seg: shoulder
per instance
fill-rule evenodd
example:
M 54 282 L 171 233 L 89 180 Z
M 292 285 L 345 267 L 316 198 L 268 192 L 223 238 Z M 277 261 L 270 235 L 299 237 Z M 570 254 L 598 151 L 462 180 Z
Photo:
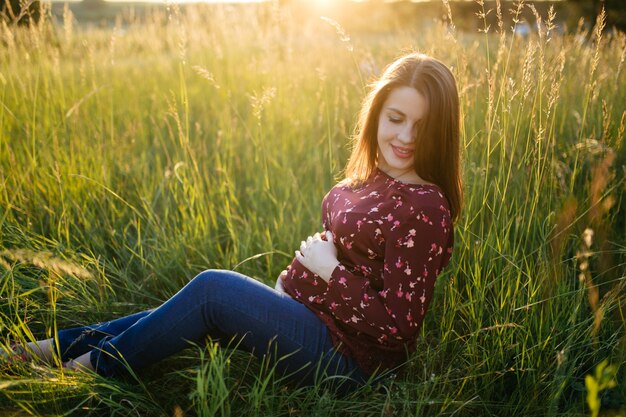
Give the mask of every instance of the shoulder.
M 394 187 L 385 192 L 385 204 L 380 208 L 381 218 L 381 226 L 389 233 L 400 232 L 404 230 L 415 229 L 424 232 L 440 234 L 445 237 L 452 231 L 452 220 L 448 202 L 440 188 L 435 185 L 415 185 L 407 184 L 400 187 Z
M 360 181 L 345 178 L 333 186 L 323 198 L 323 203 L 335 202 L 343 197 L 352 196 L 366 196 L 371 192 L 374 187 L 374 183 L 370 180 L 372 179 Z
M 451 216 L 448 201 L 440 188 L 433 184 L 395 184 L 387 189 L 384 196 L 385 205 L 388 209 L 408 217 L 413 217 L 421 212 L 436 214 L 434 213 Z

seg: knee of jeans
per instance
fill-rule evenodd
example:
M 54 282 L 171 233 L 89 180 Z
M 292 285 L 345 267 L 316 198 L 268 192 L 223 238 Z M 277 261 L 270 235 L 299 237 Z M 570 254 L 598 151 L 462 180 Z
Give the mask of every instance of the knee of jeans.
M 229 280 L 230 279 L 228 275 L 230 271 L 224 270 L 210 269 L 202 272 L 195 277 L 188 285 L 193 286 L 195 290 L 210 293 L 224 288 Z

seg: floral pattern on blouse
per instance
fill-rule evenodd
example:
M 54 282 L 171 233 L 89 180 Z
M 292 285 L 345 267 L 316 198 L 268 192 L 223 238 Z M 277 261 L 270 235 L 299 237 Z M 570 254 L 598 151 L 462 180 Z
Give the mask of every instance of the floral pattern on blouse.
M 405 184 L 376 169 L 367 181 L 356 189 L 340 182 L 325 197 L 322 203 L 322 222 L 324 230 L 330 230 L 333 234 L 340 264 L 333 272 L 328 284 L 297 261 L 293 260 L 283 281 L 285 291 L 316 313 L 328 326 L 336 346 L 343 352 L 353 357 L 367 373 L 381 366 L 388 368 L 397 365 L 406 359 L 407 350 L 411 352 L 433 293 L 436 277 L 449 262 L 453 244 L 453 227 L 447 201 L 438 186 Z

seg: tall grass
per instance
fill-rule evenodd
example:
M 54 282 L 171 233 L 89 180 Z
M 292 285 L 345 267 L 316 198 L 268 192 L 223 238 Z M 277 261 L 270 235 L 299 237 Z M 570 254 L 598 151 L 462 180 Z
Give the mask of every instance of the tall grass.
M 186 351 L 125 381 L 69 373 L 32 363 L 0 371 L 0 406 L 32 414 L 197 415 L 585 415 L 585 379 L 604 358 L 618 368 L 618 386 L 604 392 L 604 408 L 625 407 L 626 217 L 625 80 L 623 71 L 626 35 L 604 29 L 601 15 L 593 30 L 582 24 L 574 34 L 557 34 L 554 15 L 535 15 L 537 30 L 527 37 L 519 37 L 503 24 L 489 28 L 485 4 L 475 5 L 484 33 L 456 32 L 450 10 L 446 21 L 387 34 L 345 33 L 339 22 L 304 15 L 272 3 L 246 7 L 170 8 L 145 18 L 121 17 L 112 29 L 77 26 L 68 8 L 60 25 L 46 20 L 31 28 L 0 26 L 0 314 L 1 342 L 49 337 L 56 329 L 106 319 L 158 305 L 204 268 L 232 268 L 270 284 L 289 261 L 300 239 L 320 229 L 320 200 L 339 177 L 350 150 L 349 138 L 368 81 L 402 51 L 421 50 L 451 65 L 460 88 L 466 207 L 457 226 L 453 261 L 441 278 L 416 351 L 402 375 L 346 396 L 335 396 L 321 385 L 300 390 L 284 382 L 267 363 L 210 344 Z M 513 5 L 514 18 L 526 4 Z M 498 6 L 497 16 L 510 12 Z

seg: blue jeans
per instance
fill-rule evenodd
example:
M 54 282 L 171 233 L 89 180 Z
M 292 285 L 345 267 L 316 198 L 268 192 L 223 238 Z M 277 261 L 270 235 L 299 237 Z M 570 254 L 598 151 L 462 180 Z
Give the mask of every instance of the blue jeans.
M 170 299 L 157 308 L 99 324 L 59 331 L 57 335 L 62 361 L 66 361 L 91 351 L 90 359 L 95 371 L 104 376 L 117 376 L 127 372 L 126 364 L 134 370 L 147 366 L 190 346 L 189 342 L 202 343 L 209 337 L 225 345 L 231 343 L 260 357 L 264 356 L 275 363 L 278 371 L 303 385 L 314 385 L 317 373 L 327 376 L 345 376 L 350 378 L 329 378 L 343 381 L 342 386 L 349 389 L 365 382 L 368 378 L 352 359 L 336 351 L 325 324 L 304 305 L 258 281 L 235 272 L 222 270 L 208 270 L 198 275 Z

